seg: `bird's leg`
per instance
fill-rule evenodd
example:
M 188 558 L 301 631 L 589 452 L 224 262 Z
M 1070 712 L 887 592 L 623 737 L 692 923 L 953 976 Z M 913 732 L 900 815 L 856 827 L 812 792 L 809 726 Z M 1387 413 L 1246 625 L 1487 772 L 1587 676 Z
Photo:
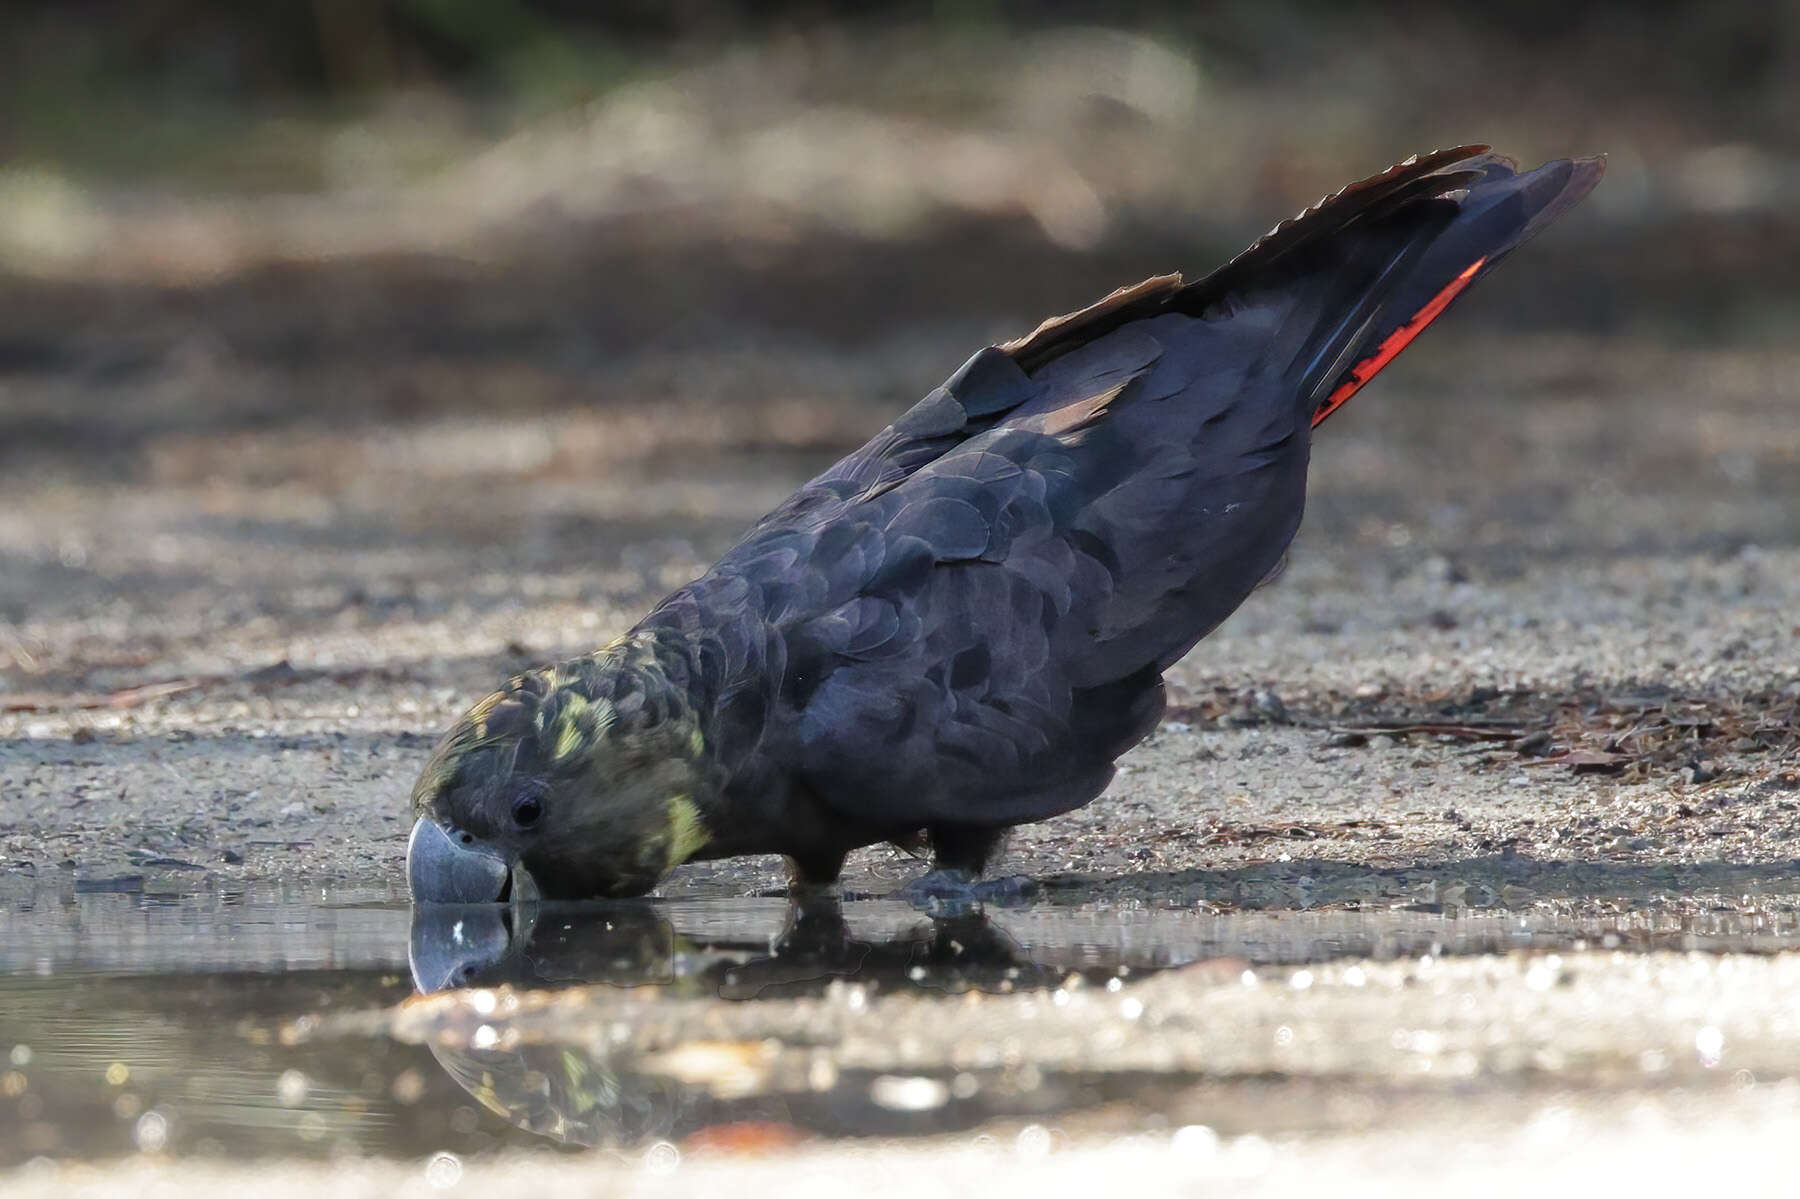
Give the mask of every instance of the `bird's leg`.
M 1005 835 L 1003 829 L 960 825 L 941 825 L 930 828 L 929 834 L 934 853 L 934 872 L 960 871 L 971 878 L 980 876 Z
M 825 851 L 800 855 L 790 855 L 788 859 L 790 867 L 790 892 L 797 896 L 810 892 L 825 891 L 834 887 L 840 876 L 845 858 L 845 853 Z
M 1020 899 L 1036 890 L 1036 883 L 1022 876 L 981 881 L 979 876 L 1004 837 L 1004 830 L 988 827 L 960 825 L 939 825 L 929 830 L 934 852 L 933 870 L 907 884 L 897 893 L 900 897 L 931 910 L 951 911 L 977 906 L 986 902 L 1002 902 Z

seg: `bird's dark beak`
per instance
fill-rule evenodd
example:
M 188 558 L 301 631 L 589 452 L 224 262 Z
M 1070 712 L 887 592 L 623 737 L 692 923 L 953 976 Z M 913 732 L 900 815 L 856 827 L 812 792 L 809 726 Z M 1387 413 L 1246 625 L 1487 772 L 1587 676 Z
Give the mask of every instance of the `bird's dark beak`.
M 454 832 L 427 817 L 417 820 L 408 841 L 407 874 L 413 902 L 470 904 L 498 902 L 508 897 L 512 865 L 492 848 L 464 833 Z

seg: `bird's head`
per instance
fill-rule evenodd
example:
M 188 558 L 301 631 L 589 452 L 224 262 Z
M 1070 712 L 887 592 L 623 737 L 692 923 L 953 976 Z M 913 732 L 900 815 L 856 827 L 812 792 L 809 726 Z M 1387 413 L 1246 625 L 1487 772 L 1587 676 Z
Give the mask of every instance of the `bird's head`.
M 627 644 L 516 677 L 472 707 L 438 744 L 413 791 L 415 822 L 408 850 L 408 880 L 415 901 L 481 903 L 507 899 L 514 869 L 523 868 L 544 898 L 559 899 L 633 896 L 648 892 L 671 868 L 696 854 L 710 839 L 704 818 L 713 778 L 705 738 L 692 707 L 659 670 L 653 656 Z

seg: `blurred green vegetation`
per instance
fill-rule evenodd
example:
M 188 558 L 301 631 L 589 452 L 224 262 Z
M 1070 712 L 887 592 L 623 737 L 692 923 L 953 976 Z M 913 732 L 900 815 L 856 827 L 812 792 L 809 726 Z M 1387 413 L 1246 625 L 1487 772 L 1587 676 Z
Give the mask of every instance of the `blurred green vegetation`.
M 1528 0 L 1451 7 L 1356 0 L 1127 0 L 1104 7 L 1054 0 L 266 0 L 7 0 L 0 8 L 0 316 L 24 359 L 55 362 L 116 286 L 211 288 L 206 333 L 251 317 L 285 328 L 324 325 L 355 341 L 393 321 L 414 322 L 434 344 L 487 345 L 488 333 L 566 339 L 555 352 L 586 360 L 594 345 L 687 344 L 764 327 L 865 338 L 909 320 L 1030 320 L 1144 273 L 1214 262 L 1324 190 L 1426 148 L 1487 140 L 1526 160 L 1603 150 L 1611 156 L 1607 183 L 1560 232 L 1557 255 L 1487 286 L 1481 312 L 1525 327 L 1647 330 L 1661 338 L 1786 341 L 1800 324 L 1800 303 L 1776 266 L 1800 254 L 1800 3 Z M 46 289 L 85 287 L 65 312 L 45 304 Z M 293 272 L 239 305 L 260 271 Z
M 1583 89 L 1596 106 L 1660 104 L 1726 138 L 1793 146 L 1800 137 L 1800 5 L 1748 0 L 1695 4 L 1669 0 L 1614 0 L 1585 4 L 1540 0 L 1445 7 L 1354 0 L 1227 0 L 1221 4 L 1131 0 L 1106 6 L 1015 0 L 610 0 L 267 0 L 11 0 L 0 8 L 0 161 L 30 161 L 88 177 L 212 179 L 238 187 L 281 189 L 308 185 L 301 146 L 323 126 L 354 117 L 398 93 L 455 106 L 459 122 L 475 126 L 568 107 L 644 75 L 750 43 L 903 27 L 952 40 L 1005 39 L 1022 32 L 1092 22 L 1144 32 L 1186 52 L 1201 52 L 1211 69 L 1266 85 L 1329 68 L 1348 54 L 1391 41 L 1403 76 L 1405 60 L 1449 38 L 1491 49 L 1496 64 L 1550 54 L 1583 76 Z M 1496 68 L 1495 88 L 1506 87 L 1505 69 Z

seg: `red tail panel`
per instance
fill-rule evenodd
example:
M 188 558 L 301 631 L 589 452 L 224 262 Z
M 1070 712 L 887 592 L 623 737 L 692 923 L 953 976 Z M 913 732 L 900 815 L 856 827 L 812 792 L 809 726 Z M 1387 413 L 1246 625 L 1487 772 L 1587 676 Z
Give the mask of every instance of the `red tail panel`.
M 1316 428 L 1391 362 L 1409 344 L 1443 312 L 1453 299 L 1471 283 L 1488 259 L 1484 256 L 1473 263 L 1447 285 L 1411 318 L 1383 339 L 1373 354 L 1361 360 L 1350 369 L 1348 377 L 1318 407 L 1310 423 Z

